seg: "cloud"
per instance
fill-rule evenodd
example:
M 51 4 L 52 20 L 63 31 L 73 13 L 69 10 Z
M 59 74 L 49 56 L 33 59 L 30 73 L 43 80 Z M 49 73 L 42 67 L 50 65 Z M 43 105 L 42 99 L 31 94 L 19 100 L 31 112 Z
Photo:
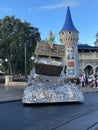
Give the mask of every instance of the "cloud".
M 32 8 L 29 8 L 26 10 L 31 11 L 32 11 Z
M 59 8 L 62 8 L 68 6 L 79 6 L 81 4 L 81 0 L 76 0 L 70 1 L 72 0 L 65 0 L 67 1 L 62 3 L 51 5 L 42 6 L 38 9 L 51 10 Z
M 60 3 L 60 4 L 51 5 L 43 6 L 42 6 L 38 9 L 47 9 L 45 10 L 49 9 L 47 10 L 53 10 L 53 9 L 65 7 L 67 5 L 64 3 Z
M 0 7 L 0 11 L 5 12 L 11 11 L 11 9 L 10 8 L 6 8 Z
M 66 0 L 66 6 L 77 6 L 81 5 L 81 0 Z

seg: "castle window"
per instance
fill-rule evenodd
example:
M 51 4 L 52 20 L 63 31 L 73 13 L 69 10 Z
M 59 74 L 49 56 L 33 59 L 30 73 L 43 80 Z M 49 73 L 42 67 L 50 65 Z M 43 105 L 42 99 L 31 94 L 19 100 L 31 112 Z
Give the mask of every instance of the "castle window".
M 71 31 L 69 31 L 69 34 L 71 34 Z
M 69 47 L 67 48 L 68 52 L 74 52 L 74 47 Z
M 62 32 L 62 35 L 64 35 L 64 32 Z
M 67 57 L 68 60 L 74 60 L 74 54 L 69 54 Z

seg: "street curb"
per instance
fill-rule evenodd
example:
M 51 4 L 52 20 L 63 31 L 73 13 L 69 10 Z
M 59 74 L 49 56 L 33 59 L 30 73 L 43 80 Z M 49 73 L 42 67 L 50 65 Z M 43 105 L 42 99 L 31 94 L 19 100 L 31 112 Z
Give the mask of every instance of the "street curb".
M 12 100 L 0 101 L 0 104 L 12 102 L 22 101 L 22 99 L 15 99 L 17 100 Z
M 86 92 L 81 92 L 84 93 L 98 93 L 98 91 L 84 91 Z

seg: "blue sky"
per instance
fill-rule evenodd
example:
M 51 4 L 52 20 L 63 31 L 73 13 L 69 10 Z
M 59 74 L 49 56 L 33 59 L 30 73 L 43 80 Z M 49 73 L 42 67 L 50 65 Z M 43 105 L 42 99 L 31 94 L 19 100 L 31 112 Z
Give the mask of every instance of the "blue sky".
M 25 20 L 35 27 L 38 27 L 41 34 L 41 38 L 44 39 L 48 38 L 49 32 L 49 31 L 53 31 L 56 37 L 55 42 L 59 43 L 59 32 L 61 29 L 64 23 L 66 15 L 66 11 L 67 11 L 66 5 L 70 3 L 70 9 L 74 25 L 79 31 L 79 42 L 82 43 L 86 43 L 90 45 L 94 45 L 95 40 L 96 40 L 95 36 L 98 31 L 98 0 L 0 0 L 0 19 L 4 18 L 6 16 L 10 16 L 14 15 L 16 18 L 20 18 L 22 21 L 26 21 Z

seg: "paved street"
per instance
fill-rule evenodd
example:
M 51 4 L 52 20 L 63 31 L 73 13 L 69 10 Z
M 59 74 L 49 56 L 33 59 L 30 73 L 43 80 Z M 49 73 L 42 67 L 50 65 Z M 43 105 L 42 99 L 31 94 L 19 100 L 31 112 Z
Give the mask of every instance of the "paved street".
M 11 102 L 5 103 L 1 103 L 0 106 L 0 130 L 66 130 L 86 130 L 89 128 L 98 121 L 98 93 L 88 93 L 84 94 L 85 98 L 85 102 L 83 104 L 75 103 L 63 103 L 53 104 L 49 104 L 37 105 L 39 104 L 33 105 L 23 105 L 21 101 Z
M 0 102 L 9 101 L 21 100 L 23 94 L 24 88 L 26 86 L 5 86 L 4 84 L 0 84 Z
M 98 130 L 98 99 L 98 89 L 90 88 L 80 88 L 83 92 L 85 100 L 86 101 L 82 104 L 78 103 L 66 103 L 46 104 L 42 104 L 23 105 L 21 101 L 22 96 L 24 88 L 24 86 L 19 87 L 11 86 L 6 88 L 5 86 L 1 85 L 0 88 L 0 101 L 1 99 L 0 108 L 0 130 L 66 130 Z M 92 129 L 92 127 L 94 127 L 97 129 Z M 8 102 L 1 102 L 4 101 L 8 101 Z M 9 102 L 10 101 L 12 101 L 14 102 Z

